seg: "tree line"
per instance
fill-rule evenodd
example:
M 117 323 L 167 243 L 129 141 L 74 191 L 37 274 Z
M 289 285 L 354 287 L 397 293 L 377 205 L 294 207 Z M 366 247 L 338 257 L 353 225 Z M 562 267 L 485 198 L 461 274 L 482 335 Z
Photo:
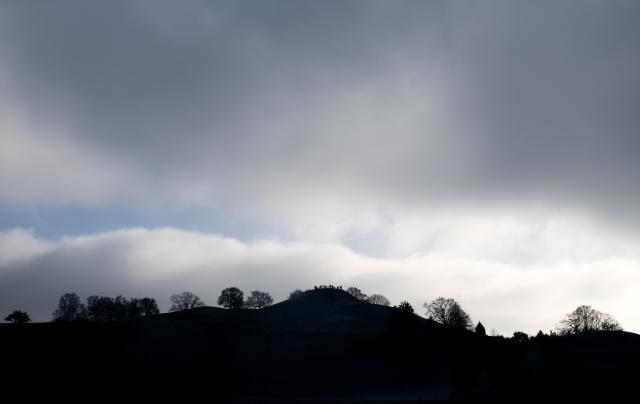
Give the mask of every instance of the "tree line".
M 91 295 L 83 303 L 77 293 L 65 293 L 60 297 L 58 306 L 53 313 L 53 321 L 109 321 L 160 314 L 159 308 L 155 299 L 147 297 L 137 298 L 127 298 L 121 295 L 114 297 Z M 562 335 L 601 331 L 622 331 L 622 325 L 610 315 L 586 305 L 581 305 L 562 319 L 556 329 L 558 334 Z M 424 303 L 427 318 L 448 327 L 476 332 L 480 335 L 487 336 L 487 331 L 480 321 L 474 326 L 470 317 L 456 300 L 452 298 L 438 297 L 431 301 Z M 272 305 L 274 300 L 268 292 L 255 290 L 245 297 L 243 291 L 236 287 L 228 287 L 222 290 L 217 300 L 217 304 L 230 310 L 247 309 L 261 309 Z M 185 291 L 171 295 L 169 312 L 181 312 L 206 306 L 205 302 L 193 292 Z M 378 293 L 367 295 L 358 288 L 351 286 L 344 290 L 356 300 L 364 303 L 390 306 L 390 301 L 384 296 Z M 16 323 L 25 323 L 31 321 L 29 314 L 20 310 L 15 310 L 6 317 L 5 321 Z M 515 331 L 512 339 L 520 343 L 531 339 L 542 338 L 547 335 L 541 331 L 533 338 L 520 331 Z M 414 309 L 408 301 L 402 301 L 395 309 L 406 315 L 413 315 Z M 294 300 L 305 294 L 300 288 L 290 292 L 289 300 Z M 314 290 L 323 289 L 335 289 L 342 290 L 341 286 L 314 286 Z M 499 337 L 498 333 L 493 329 L 490 336 Z M 556 334 L 553 330 L 550 334 Z
M 130 299 L 120 295 L 114 298 L 106 296 L 101 296 L 93 295 L 88 297 L 84 304 L 76 293 L 66 293 L 61 296 L 57 309 L 53 313 L 53 321 L 110 321 L 133 317 L 137 317 L 158 314 L 160 313 L 156 300 L 148 297 Z

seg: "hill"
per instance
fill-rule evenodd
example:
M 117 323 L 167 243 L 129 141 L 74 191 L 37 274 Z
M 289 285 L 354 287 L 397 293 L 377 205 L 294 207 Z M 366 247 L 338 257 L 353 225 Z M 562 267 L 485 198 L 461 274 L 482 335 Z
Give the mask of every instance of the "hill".
M 302 296 L 263 309 L 231 311 L 212 307 L 113 322 L 97 323 L 47 323 L 0 326 L 0 342 L 4 348 L 3 368 L 13 370 L 1 381 L 5 389 L 33 386 L 65 396 L 89 389 L 102 395 L 118 395 L 130 390 L 145 398 L 174 398 L 205 397 L 208 401 L 301 402 L 392 402 L 404 400 L 462 398 L 528 398 L 625 397 L 632 392 L 640 361 L 640 335 L 617 332 L 554 338 L 521 344 L 505 339 L 478 336 L 471 332 L 452 330 L 415 315 L 403 316 L 397 309 L 360 302 L 342 290 L 322 289 L 305 292 Z

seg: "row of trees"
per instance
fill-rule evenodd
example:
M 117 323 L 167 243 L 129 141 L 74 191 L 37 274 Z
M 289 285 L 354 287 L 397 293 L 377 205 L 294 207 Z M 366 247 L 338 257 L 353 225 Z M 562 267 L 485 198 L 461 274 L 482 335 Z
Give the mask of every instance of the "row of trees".
M 220 296 L 218 297 L 217 304 L 228 309 L 239 309 L 243 308 L 252 309 L 260 309 L 273 304 L 273 299 L 268 292 L 253 290 L 245 300 L 243 291 L 236 287 L 229 287 L 222 290 Z M 181 293 L 172 295 L 170 299 L 172 304 L 169 310 L 171 312 L 184 311 L 199 307 L 205 306 L 205 302 L 192 292 L 185 291 Z
M 534 336 L 530 336 L 524 332 L 518 331 L 514 332 L 511 339 L 518 343 L 525 343 L 530 341 L 537 342 L 542 341 L 554 336 L 561 335 L 575 335 L 590 332 L 615 331 L 622 331 L 623 329 L 619 322 L 610 315 L 599 311 L 587 305 L 582 305 L 566 315 L 560 322 L 555 331 L 553 329 L 547 335 L 541 330 Z M 486 335 L 484 328 L 479 322 L 475 331 L 484 335 Z M 492 336 L 504 338 L 493 329 Z
M 127 298 L 121 295 L 114 297 L 90 295 L 84 304 L 76 293 L 65 293 L 59 300 L 58 308 L 53 312 L 53 320 L 58 321 L 110 321 L 125 318 L 152 315 L 161 313 L 154 298 Z M 564 317 L 557 328 L 560 335 L 573 334 L 594 331 L 619 331 L 623 328 L 612 316 L 594 309 L 590 306 L 582 305 Z M 438 297 L 430 302 L 423 303 L 429 319 L 449 327 L 474 331 L 481 335 L 487 335 L 484 325 L 480 322 L 474 327 L 470 317 L 453 298 Z M 253 290 L 245 300 L 243 291 L 236 287 L 229 287 L 222 290 L 217 301 L 218 305 L 231 309 L 260 309 L 273 304 L 273 299 L 268 292 Z M 173 294 L 170 298 L 172 304 L 169 311 L 174 312 L 184 311 L 205 306 L 205 302 L 197 295 L 187 290 L 178 294 Z M 368 296 L 356 287 L 350 287 L 345 291 L 360 301 L 375 304 L 389 306 L 389 300 L 381 294 L 373 294 Z M 16 310 L 5 318 L 5 322 L 24 323 L 32 320 L 25 311 Z M 408 314 L 414 313 L 413 307 L 406 301 L 402 301 L 396 309 Z M 512 338 L 520 341 L 529 340 L 528 335 L 517 330 Z M 296 299 L 305 293 L 301 290 L 297 289 L 290 293 L 289 299 Z M 491 335 L 498 335 L 494 330 Z M 540 331 L 538 336 L 545 335 Z
M 345 291 L 357 299 L 364 302 L 381 305 L 388 306 L 390 305 L 390 301 L 386 297 L 381 294 L 373 294 L 369 296 L 365 294 L 359 289 L 355 287 L 350 287 Z
M 136 317 L 156 314 L 160 313 L 156 300 L 148 297 L 140 298 L 133 298 L 129 299 L 121 295 L 114 298 L 106 296 L 100 296 L 94 295 L 88 297 L 85 305 L 76 293 L 65 293 L 59 300 L 58 308 L 53 313 L 53 319 L 56 321 L 108 321 L 131 317 Z
M 160 313 L 156 300 L 148 297 L 129 299 L 121 295 L 114 298 L 106 296 L 89 296 L 84 304 L 76 293 L 66 293 L 61 296 L 57 309 L 53 313 L 53 321 L 107 321 L 158 314 Z M 274 303 L 268 292 L 252 291 L 246 302 L 243 298 L 243 292 L 237 288 L 231 287 L 223 290 L 218 300 L 218 304 L 229 309 L 244 308 L 262 308 Z M 173 294 L 170 298 L 172 304 L 169 310 L 171 312 L 183 311 L 205 306 L 205 302 L 197 295 L 188 291 L 177 294 Z M 30 321 L 28 313 L 16 310 L 4 320 L 18 323 L 22 323 Z
M 586 332 L 609 331 L 620 331 L 623 329 L 619 322 L 610 315 L 599 311 L 587 305 L 581 305 L 573 311 L 567 314 L 560 322 L 557 328 L 557 332 L 561 335 L 578 334 Z M 456 328 L 472 330 L 481 335 L 487 335 L 484 325 L 480 322 L 473 328 L 470 316 L 465 312 L 455 300 L 450 298 L 439 297 L 429 303 L 424 304 L 429 318 L 442 324 Z M 548 336 L 541 331 L 534 337 L 530 338 L 528 334 L 517 330 L 513 335 L 512 339 L 517 342 L 525 342 L 531 340 L 540 340 Z M 554 335 L 553 330 L 549 335 Z M 498 333 L 494 331 L 495 337 Z
M 595 331 L 621 331 L 622 327 L 612 316 L 594 309 L 591 306 L 583 305 L 577 308 L 562 319 L 557 329 L 561 335 L 574 334 Z M 473 330 L 479 334 L 486 335 L 486 331 L 484 325 L 479 321 L 474 329 L 470 316 L 463 310 L 458 302 L 451 298 L 439 297 L 428 303 L 424 303 L 427 313 L 428 318 L 444 325 L 460 329 Z M 520 341 L 526 340 L 529 338 L 527 334 L 519 331 L 514 332 L 513 339 Z M 541 330 L 536 337 L 540 337 L 544 335 Z

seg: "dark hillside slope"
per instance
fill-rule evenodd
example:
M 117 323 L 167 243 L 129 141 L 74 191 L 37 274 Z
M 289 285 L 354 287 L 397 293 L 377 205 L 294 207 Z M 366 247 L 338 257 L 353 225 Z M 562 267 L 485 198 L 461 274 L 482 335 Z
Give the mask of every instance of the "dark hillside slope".
M 629 333 L 608 333 L 558 338 L 521 344 L 498 338 L 480 337 L 471 332 L 451 330 L 417 316 L 399 316 L 397 309 L 360 302 L 341 290 L 322 289 L 305 292 L 302 296 L 259 310 L 232 311 L 210 307 L 108 323 L 49 323 L 14 325 L 0 324 L 0 343 L 3 348 L 3 377 L 0 381 L 3 390 L 22 389 L 64 396 L 90 391 L 119 398 L 126 390 L 145 398 L 165 398 L 182 399 L 205 396 L 207 400 L 232 401 L 342 400 L 364 402 L 452 398 L 624 397 L 632 392 L 640 361 L 640 336 Z
M 332 289 L 320 289 L 308 291 L 299 297 L 292 300 L 288 300 L 260 310 L 259 326 L 286 331 L 305 331 L 351 333 L 383 333 L 387 331 L 389 320 L 394 310 L 390 307 L 363 303 L 342 290 Z M 426 326 L 427 320 L 415 316 L 416 320 Z

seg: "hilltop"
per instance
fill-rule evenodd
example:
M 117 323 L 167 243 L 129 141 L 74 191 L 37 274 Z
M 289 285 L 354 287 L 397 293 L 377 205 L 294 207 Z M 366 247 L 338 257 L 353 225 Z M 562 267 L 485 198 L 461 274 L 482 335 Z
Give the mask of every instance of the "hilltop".
M 177 318 L 186 319 L 196 319 L 200 321 L 213 323 L 224 322 L 237 327 L 246 327 L 274 331 L 318 332 L 325 333 L 383 333 L 387 331 L 389 321 L 394 311 L 392 307 L 368 304 L 358 300 L 344 290 L 327 288 L 306 291 L 300 296 L 293 299 L 289 299 L 260 310 L 248 310 L 232 311 L 211 307 L 205 307 L 192 310 L 182 313 L 173 313 L 155 316 L 153 320 L 160 321 Z M 437 326 L 433 322 L 414 315 L 414 319 L 425 326 L 429 324 Z

